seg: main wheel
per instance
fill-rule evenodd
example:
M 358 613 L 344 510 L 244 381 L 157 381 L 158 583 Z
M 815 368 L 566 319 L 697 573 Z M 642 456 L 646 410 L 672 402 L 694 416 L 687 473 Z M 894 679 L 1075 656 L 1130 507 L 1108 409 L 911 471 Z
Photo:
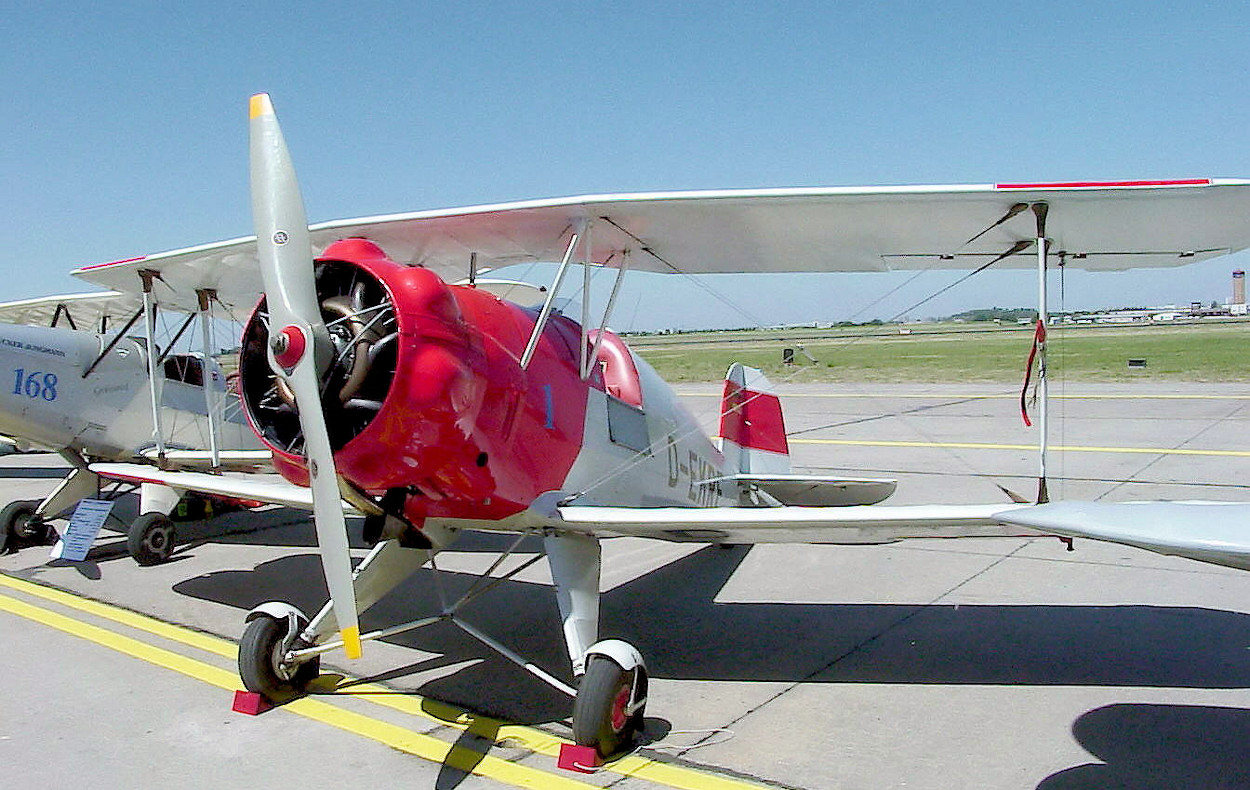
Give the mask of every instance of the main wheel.
M 641 729 L 647 690 L 646 669 L 641 666 L 627 671 L 610 658 L 598 655 L 591 658 L 578 690 L 573 710 L 573 736 L 578 745 L 595 747 L 600 755 L 607 757 L 631 742 L 635 733 Z M 636 710 L 630 710 L 631 702 L 636 699 L 641 701 Z
M 4 551 L 6 547 L 15 550 L 26 545 L 35 545 L 47 538 L 47 526 L 35 515 L 39 502 L 35 500 L 20 500 L 9 503 L 0 512 L 0 529 L 3 533 L 3 538 L 0 538 L 0 552 Z
M 261 694 L 273 701 L 282 701 L 302 692 L 320 673 L 320 657 L 316 656 L 306 662 L 292 666 L 283 661 L 283 641 L 287 634 L 286 622 L 267 615 L 261 615 L 249 622 L 240 642 L 238 657 L 239 672 L 247 690 Z
M 148 513 L 139 516 L 129 528 L 127 538 L 127 549 L 138 564 L 148 566 L 162 563 L 169 559 L 175 546 L 175 528 L 173 522 L 165 515 L 158 513 Z

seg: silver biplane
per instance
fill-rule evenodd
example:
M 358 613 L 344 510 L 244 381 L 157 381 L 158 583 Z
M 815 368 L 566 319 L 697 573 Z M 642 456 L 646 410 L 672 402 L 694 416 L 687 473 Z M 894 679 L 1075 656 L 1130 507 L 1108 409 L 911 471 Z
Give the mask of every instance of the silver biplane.
M 211 299 L 199 310 L 187 314 L 164 348 L 156 343 L 156 300 L 147 293 L 105 292 L 48 297 L 0 304 L 0 367 L 8 382 L 0 393 L 0 432 L 22 447 L 42 447 L 55 451 L 72 466 L 66 478 L 45 499 L 11 501 L 0 512 L 0 551 L 45 544 L 56 535 L 51 522 L 84 498 L 98 496 L 103 481 L 88 467 L 98 461 L 144 461 L 170 469 L 253 469 L 268 464 L 269 454 L 247 426 L 237 394 L 228 387 L 228 375 L 210 346 Z M 156 482 L 140 485 L 139 517 L 126 526 L 128 552 L 143 565 L 167 560 L 175 546 L 175 526 L 169 516 L 183 495 Z M 199 317 L 202 349 L 176 351 L 177 343 Z

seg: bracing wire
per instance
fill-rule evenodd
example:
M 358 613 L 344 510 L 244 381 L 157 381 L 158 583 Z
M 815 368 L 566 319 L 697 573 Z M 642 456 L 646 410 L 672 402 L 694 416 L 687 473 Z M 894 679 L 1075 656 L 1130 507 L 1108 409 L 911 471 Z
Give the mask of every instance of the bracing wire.
M 577 499 L 604 485 L 642 463 L 662 445 L 671 440 L 681 442 L 702 430 L 693 428 L 682 434 L 653 441 L 643 450 L 623 461 L 565 500 L 566 504 Z M 893 322 L 987 269 L 1000 261 L 1025 249 L 1031 242 L 1019 242 L 1008 251 L 928 295 L 906 308 L 894 314 L 887 322 Z M 649 248 L 644 248 L 645 252 L 671 269 L 673 273 L 685 278 L 733 309 L 755 322 L 756 327 L 763 327 L 766 323 L 739 306 L 732 300 L 696 276 L 684 271 Z M 943 448 L 944 452 L 971 474 L 977 471 L 968 460 L 950 448 Z M 934 268 L 930 266 L 920 270 L 903 284 L 892 289 L 872 304 L 882 301 L 916 279 L 920 275 Z M 835 353 L 863 340 L 866 334 L 848 339 L 834 348 Z M 797 368 L 793 372 L 779 379 L 778 383 L 789 383 L 803 372 L 804 368 Z M 927 439 L 933 439 L 927 432 L 913 424 L 911 428 Z M 610 223 L 633 238 L 638 239 L 615 223 Z M 721 410 L 718 417 L 724 418 L 728 412 Z M 744 402 L 743 406 L 750 402 L 751 398 Z M 901 412 L 893 416 L 905 416 Z

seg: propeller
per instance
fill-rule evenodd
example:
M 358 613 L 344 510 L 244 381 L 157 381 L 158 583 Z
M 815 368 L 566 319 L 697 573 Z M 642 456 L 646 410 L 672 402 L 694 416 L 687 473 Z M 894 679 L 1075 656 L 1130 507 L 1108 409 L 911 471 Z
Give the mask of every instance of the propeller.
M 321 372 L 331 364 L 334 351 L 317 296 L 307 219 L 291 159 L 269 96 L 262 93 L 250 97 L 250 168 L 253 216 L 269 318 L 269 362 L 280 379 L 284 379 L 293 395 L 303 435 L 314 508 L 314 518 L 322 565 L 345 652 L 350 659 L 361 655 L 358 619 L 352 579 L 352 570 L 338 479 L 322 406 L 319 382 Z

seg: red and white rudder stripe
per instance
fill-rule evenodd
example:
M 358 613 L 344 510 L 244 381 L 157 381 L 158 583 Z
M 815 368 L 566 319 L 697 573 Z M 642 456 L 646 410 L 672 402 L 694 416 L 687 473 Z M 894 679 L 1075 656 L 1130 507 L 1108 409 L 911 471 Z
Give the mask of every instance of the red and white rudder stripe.
M 726 474 L 787 474 L 791 471 L 789 453 L 780 401 L 771 384 L 760 370 L 734 363 L 727 371 L 721 410 L 720 434 Z

